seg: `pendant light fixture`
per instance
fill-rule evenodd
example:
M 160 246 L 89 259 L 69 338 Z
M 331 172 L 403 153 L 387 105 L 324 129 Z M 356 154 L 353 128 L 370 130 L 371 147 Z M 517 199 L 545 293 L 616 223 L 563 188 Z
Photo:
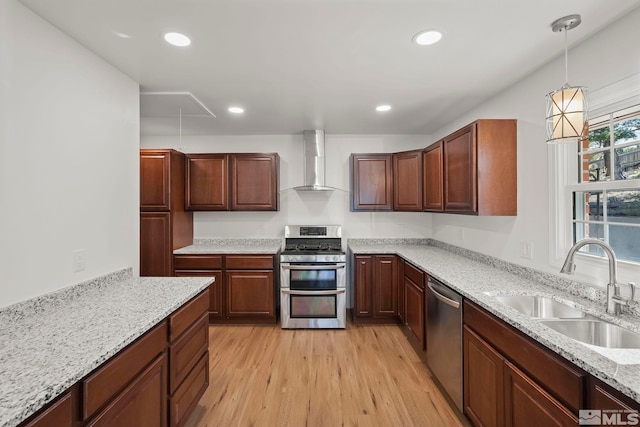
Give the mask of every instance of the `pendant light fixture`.
M 546 95 L 546 125 L 547 143 L 569 142 L 584 139 L 588 116 L 587 87 L 570 86 L 568 82 L 568 58 L 567 35 L 568 30 L 575 28 L 581 23 L 580 15 L 575 14 L 559 18 L 551 24 L 552 30 L 556 32 L 564 31 L 565 35 L 565 84 L 559 89 Z

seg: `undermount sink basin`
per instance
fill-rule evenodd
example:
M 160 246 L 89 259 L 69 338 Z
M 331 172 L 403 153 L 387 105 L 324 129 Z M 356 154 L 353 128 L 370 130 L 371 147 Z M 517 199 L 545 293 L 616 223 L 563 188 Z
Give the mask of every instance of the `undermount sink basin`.
M 522 295 L 508 295 L 506 296 L 499 296 L 495 297 L 497 301 L 513 308 L 522 313 L 535 318 L 548 319 L 579 318 L 584 318 L 589 315 L 578 309 L 554 300 L 550 297 Z
M 640 349 L 640 334 L 635 333 L 617 325 L 598 320 L 542 320 L 539 322 L 570 338 L 583 343 L 601 347 L 610 348 Z

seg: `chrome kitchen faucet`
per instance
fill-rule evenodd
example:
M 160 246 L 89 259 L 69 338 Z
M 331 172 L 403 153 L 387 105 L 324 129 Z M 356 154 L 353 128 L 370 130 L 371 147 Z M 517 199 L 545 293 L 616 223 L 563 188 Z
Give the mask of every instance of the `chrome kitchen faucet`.
M 628 283 L 631 291 L 631 295 L 629 299 L 622 298 L 620 294 L 620 286 L 617 282 L 617 259 L 613 250 L 608 244 L 600 240 L 591 238 L 587 238 L 579 241 L 574 244 L 569 251 L 562 268 L 559 272 L 571 275 L 574 271 L 576 266 L 573 260 L 576 252 L 584 246 L 592 244 L 601 247 L 608 256 L 609 266 L 609 282 L 607 285 L 607 296 L 606 311 L 610 314 L 621 315 L 623 306 L 628 306 L 634 301 L 635 291 L 635 283 L 631 282 Z

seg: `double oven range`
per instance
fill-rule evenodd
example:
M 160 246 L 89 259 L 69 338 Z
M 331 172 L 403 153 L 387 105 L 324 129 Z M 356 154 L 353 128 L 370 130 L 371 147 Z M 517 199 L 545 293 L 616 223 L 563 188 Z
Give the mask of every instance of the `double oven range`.
M 345 270 L 346 256 L 342 248 L 340 226 L 333 225 L 329 226 L 285 226 L 285 249 L 281 252 L 280 261 L 281 268 L 280 275 L 280 312 L 282 328 L 288 329 L 303 328 L 345 328 L 346 308 L 346 274 Z

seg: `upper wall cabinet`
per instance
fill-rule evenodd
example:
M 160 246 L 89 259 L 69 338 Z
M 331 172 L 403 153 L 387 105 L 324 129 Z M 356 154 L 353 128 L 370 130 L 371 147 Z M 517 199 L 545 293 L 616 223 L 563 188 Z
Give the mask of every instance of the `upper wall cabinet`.
M 369 211 L 392 210 L 393 206 L 392 161 L 392 154 L 352 154 L 350 163 L 351 171 L 351 211 Z
M 444 186 L 444 212 L 500 216 L 517 216 L 517 139 L 516 120 L 501 120 L 487 119 L 474 122 L 444 138 L 442 145 L 444 164 L 443 176 Z
M 393 163 L 393 209 L 396 211 L 423 211 L 422 190 L 422 177 L 423 159 L 421 150 L 415 150 L 413 151 L 395 153 L 392 155 Z
M 423 207 L 424 211 L 438 212 L 442 212 L 444 207 L 443 196 L 443 142 L 440 141 L 426 148 L 422 153 L 423 159 Z
M 140 205 L 141 211 L 169 211 L 171 208 L 171 196 L 172 156 L 176 156 L 172 150 L 141 150 L 140 165 Z
M 229 170 L 228 166 L 230 157 L 226 154 L 191 154 L 187 156 L 186 179 L 186 208 L 190 210 L 229 210 L 228 182 Z
M 191 154 L 187 155 L 186 190 L 186 208 L 195 211 L 278 211 L 279 171 L 279 157 L 277 153 L 208 153 L 206 154 Z
M 231 210 L 268 211 L 278 211 L 278 175 L 279 157 L 276 153 L 266 154 L 254 153 L 256 154 L 231 154 L 231 177 L 230 181 L 231 189 Z

